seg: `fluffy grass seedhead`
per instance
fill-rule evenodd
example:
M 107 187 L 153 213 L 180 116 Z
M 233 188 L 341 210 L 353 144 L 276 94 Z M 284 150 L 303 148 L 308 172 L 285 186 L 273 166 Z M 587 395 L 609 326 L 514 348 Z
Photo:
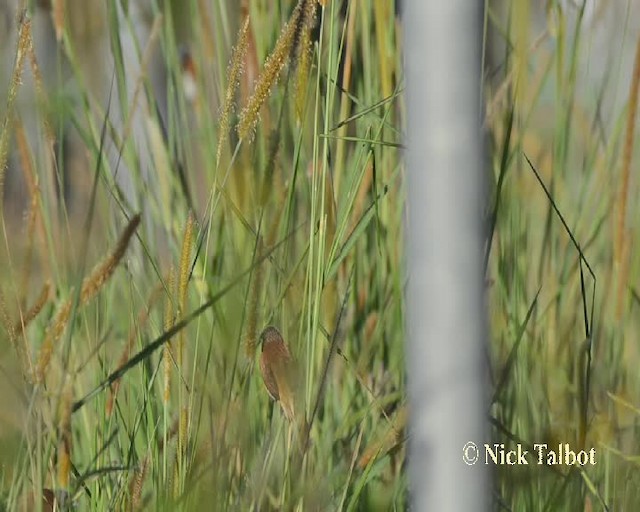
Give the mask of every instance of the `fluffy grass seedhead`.
M 243 139 L 253 132 L 258 121 L 260 110 L 270 95 L 271 90 L 278 80 L 282 70 L 290 60 L 303 11 L 304 1 L 295 7 L 289 20 L 283 28 L 273 50 L 267 59 L 248 103 L 241 112 L 237 129 L 239 137 Z
M 232 54 L 228 67 L 227 78 L 227 87 L 225 93 L 224 103 L 221 111 L 219 123 L 219 137 L 216 155 L 216 166 L 220 165 L 219 164 L 223 146 L 227 139 L 229 130 L 229 120 L 235 105 L 235 95 L 243 72 L 249 37 L 249 15 L 245 17 L 237 36 L 237 42 Z
M 151 464 L 151 458 L 147 454 L 140 463 L 134 472 L 129 482 L 129 502 L 128 511 L 133 512 L 141 509 L 142 501 L 142 489 L 149 472 L 149 468 Z
M 140 215 L 136 214 L 131 219 L 119 239 L 113 252 L 93 270 L 88 279 L 83 282 L 80 299 L 81 303 L 85 304 L 96 295 L 112 275 L 123 257 L 128 245 L 140 222 Z

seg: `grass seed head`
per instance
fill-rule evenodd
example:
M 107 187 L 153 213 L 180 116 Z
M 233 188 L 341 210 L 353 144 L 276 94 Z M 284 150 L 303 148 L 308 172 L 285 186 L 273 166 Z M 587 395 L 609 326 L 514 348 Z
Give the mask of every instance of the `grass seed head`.
M 258 121 L 260 110 L 270 95 L 271 90 L 277 81 L 282 70 L 290 59 L 303 10 L 303 3 L 297 5 L 287 23 L 283 28 L 272 52 L 266 60 L 263 70 L 258 79 L 253 93 L 241 114 L 237 129 L 239 137 L 243 139 L 253 131 Z
M 249 19 L 248 15 L 246 15 L 237 37 L 237 42 L 232 54 L 228 69 L 227 78 L 227 85 L 224 102 L 219 121 L 219 132 L 216 159 L 216 165 L 219 165 L 223 145 L 227 138 L 229 129 L 229 119 L 234 109 L 235 103 L 235 94 L 239 84 L 240 78 L 244 70 L 245 59 L 248 47 Z
M 295 109 L 298 122 L 302 122 L 304 111 L 304 106 L 311 64 L 311 60 L 313 47 L 312 40 L 312 31 L 315 25 L 316 19 L 316 4 L 315 0 L 307 0 L 303 2 L 303 11 L 300 22 L 300 27 L 297 45 L 295 53 L 296 76 L 295 89 Z

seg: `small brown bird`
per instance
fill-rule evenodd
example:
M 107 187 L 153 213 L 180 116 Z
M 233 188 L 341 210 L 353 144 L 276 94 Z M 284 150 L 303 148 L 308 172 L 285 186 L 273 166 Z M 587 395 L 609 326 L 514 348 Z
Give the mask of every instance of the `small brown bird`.
M 260 335 L 260 342 L 262 346 L 262 352 L 260 358 L 260 367 L 264 382 L 269 394 L 274 400 L 279 402 L 287 418 L 292 421 L 295 413 L 294 406 L 294 362 L 287 346 L 278 330 L 272 326 L 267 326 Z

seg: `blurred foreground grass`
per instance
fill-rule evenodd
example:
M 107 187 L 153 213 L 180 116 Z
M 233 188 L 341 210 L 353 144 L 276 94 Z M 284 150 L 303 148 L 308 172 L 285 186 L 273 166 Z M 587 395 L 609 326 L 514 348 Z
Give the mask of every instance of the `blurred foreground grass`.
M 638 456 L 639 385 L 638 374 L 640 260 L 637 256 L 639 228 L 637 157 L 634 153 L 637 96 L 640 73 L 638 10 L 631 2 L 549 2 L 544 7 L 533 2 L 495 2 L 488 2 L 487 23 L 493 36 L 494 60 L 487 66 L 484 87 L 487 109 L 486 126 L 491 146 L 492 186 L 490 212 L 494 214 L 495 228 L 488 265 L 493 393 L 491 412 L 495 441 L 512 448 L 517 443 L 547 443 L 556 451 L 559 443 L 597 451 L 596 466 L 575 467 L 536 465 L 497 468 L 496 494 L 500 505 L 510 510 L 633 510 L 640 504 Z M 549 200 L 530 166 L 534 166 L 553 199 Z

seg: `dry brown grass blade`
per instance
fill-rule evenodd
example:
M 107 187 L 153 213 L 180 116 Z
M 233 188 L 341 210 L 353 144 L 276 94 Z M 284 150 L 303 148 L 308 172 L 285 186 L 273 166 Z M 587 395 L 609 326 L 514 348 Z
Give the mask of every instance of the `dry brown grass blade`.
M 639 37 L 636 48 L 634 70 L 629 95 L 629 102 L 625 140 L 623 156 L 621 181 L 618 204 L 619 205 L 614 248 L 614 260 L 618 270 L 618 289 L 616 313 L 619 320 L 621 315 L 626 289 L 628 267 L 625 262 L 625 246 L 630 243 L 626 233 L 626 220 L 629 189 L 630 170 L 634 144 L 634 137 L 638 104 L 638 96 L 640 88 L 640 39 Z
M 358 467 L 362 469 L 369 465 L 375 459 L 389 452 L 404 441 L 404 432 L 408 418 L 408 407 L 404 404 L 396 414 L 384 434 L 367 447 L 358 462 Z

